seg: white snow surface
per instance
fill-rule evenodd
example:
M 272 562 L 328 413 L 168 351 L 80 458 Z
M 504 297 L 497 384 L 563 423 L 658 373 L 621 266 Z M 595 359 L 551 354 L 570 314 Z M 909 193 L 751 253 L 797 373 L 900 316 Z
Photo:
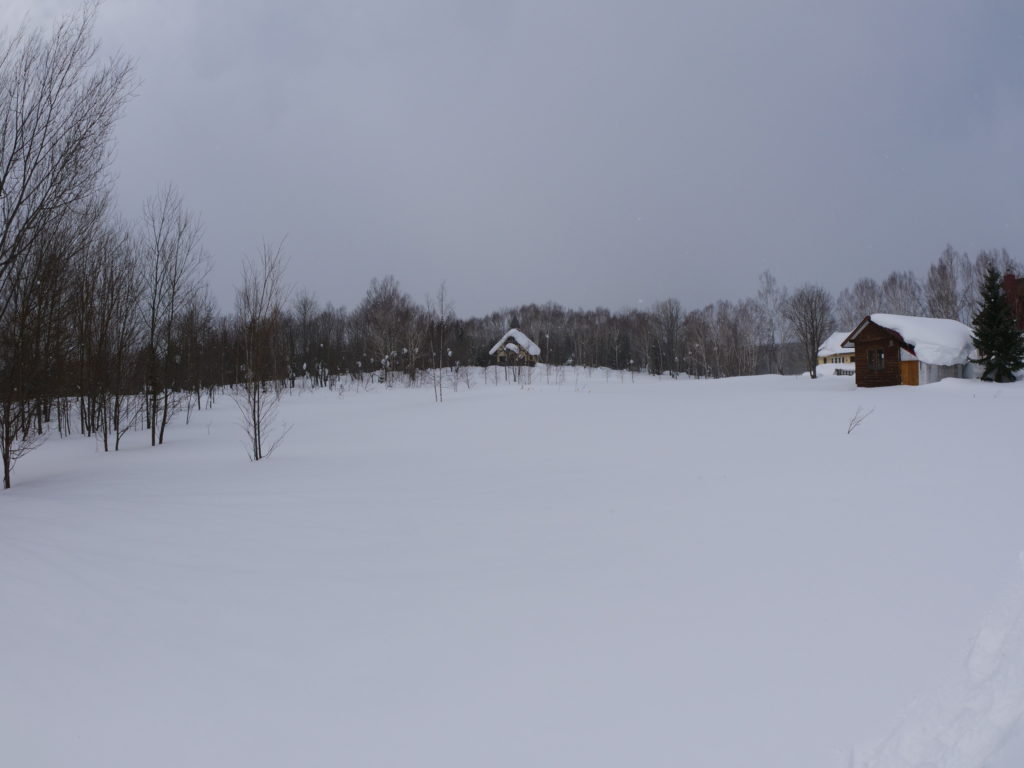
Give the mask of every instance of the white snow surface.
M 1015 425 L 1024 417 L 1024 385 L 947 380 L 929 387 L 856 390 L 852 377 L 757 377 L 714 382 L 536 367 L 511 384 L 494 368 L 435 403 L 431 387 L 293 391 L 279 413 L 293 427 L 276 453 L 256 465 L 247 461 L 235 407 L 228 397 L 170 428 L 166 445 L 150 449 L 143 434 L 131 434 L 123 452 L 105 454 L 91 438 L 52 439 L 17 464 L 14 489 L 0 495 L 0 765 L 75 768 L 490 767 L 943 768 L 1019 768 L 1024 751 L 1019 725 L 1024 705 L 1024 580 L 1018 558 L 1024 544 Z M 869 416 L 847 434 L 857 409 Z
M 516 343 L 520 348 L 524 349 L 530 354 L 535 356 L 540 355 L 541 351 L 538 345 L 537 345 L 520 330 L 513 328 L 508 331 L 491 349 L 489 354 L 494 355 L 501 349 L 504 343 L 510 340 Z
M 962 669 L 934 694 L 914 703 L 894 731 L 864 763 L 865 768 L 972 768 L 986 766 L 993 768 L 1020 768 L 1024 754 L 1014 739 L 1019 737 L 1019 725 L 1024 714 L 1024 586 L 1018 584 L 1001 603 L 974 638 Z
M 849 355 L 853 350 L 844 348 L 843 349 L 842 344 L 850 334 L 850 332 L 837 332 L 830 335 L 823 344 L 819 347 L 818 356 L 841 355 Z
M 974 351 L 971 327 L 951 319 L 916 317 L 887 314 L 873 314 L 869 317 L 876 324 L 899 333 L 907 343 L 913 346 L 916 357 L 925 364 L 943 366 L 966 364 Z

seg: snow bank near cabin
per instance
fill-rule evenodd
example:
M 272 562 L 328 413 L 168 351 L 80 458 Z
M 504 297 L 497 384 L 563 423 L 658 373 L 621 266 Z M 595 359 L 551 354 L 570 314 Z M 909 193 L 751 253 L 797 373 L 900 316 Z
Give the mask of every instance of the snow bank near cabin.
M 955 320 L 935 318 L 916 317 L 887 314 L 871 314 L 870 319 L 879 326 L 892 330 L 900 334 L 906 342 L 914 347 L 915 354 L 920 361 L 930 365 L 945 366 L 966 364 L 973 353 L 972 328 Z
M 818 377 L 847 375 L 851 377 L 855 374 L 855 365 L 852 363 L 828 363 L 816 365 L 816 372 Z M 809 372 L 802 374 L 809 377 Z

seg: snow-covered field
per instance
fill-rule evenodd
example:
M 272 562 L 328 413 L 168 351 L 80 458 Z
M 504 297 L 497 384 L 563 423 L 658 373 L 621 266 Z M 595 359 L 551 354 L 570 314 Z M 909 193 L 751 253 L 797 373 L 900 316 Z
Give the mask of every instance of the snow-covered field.
M 531 385 L 477 383 L 435 404 L 431 388 L 305 393 L 285 398 L 280 417 L 294 426 L 277 453 L 258 465 L 247 462 L 234 404 L 227 398 L 170 431 L 167 445 L 151 450 L 137 434 L 121 454 L 103 454 L 90 439 L 52 440 L 18 464 L 14 490 L 0 494 L 0 765 L 23 767 L 384 767 L 685 766 L 727 768 L 1007 768 L 1024 763 L 1024 740 L 1013 735 L 1024 706 L 1024 516 L 1019 425 L 1024 421 L 1024 386 L 951 381 L 925 387 L 857 391 L 850 377 L 691 381 L 570 372 L 559 385 L 538 369 Z M 857 408 L 871 413 L 848 435 Z

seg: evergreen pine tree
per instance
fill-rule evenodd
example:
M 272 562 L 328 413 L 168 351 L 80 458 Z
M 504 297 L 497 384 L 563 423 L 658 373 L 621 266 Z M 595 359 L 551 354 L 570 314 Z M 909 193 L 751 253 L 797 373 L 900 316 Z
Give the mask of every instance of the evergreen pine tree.
M 982 288 L 979 309 L 973 320 L 973 340 L 979 356 L 974 362 L 984 365 L 982 379 L 986 381 L 1006 382 L 1015 381 L 1014 372 L 1024 368 L 1024 337 L 1017 328 L 1013 313 L 1004 291 L 1000 273 L 994 266 L 988 266 Z

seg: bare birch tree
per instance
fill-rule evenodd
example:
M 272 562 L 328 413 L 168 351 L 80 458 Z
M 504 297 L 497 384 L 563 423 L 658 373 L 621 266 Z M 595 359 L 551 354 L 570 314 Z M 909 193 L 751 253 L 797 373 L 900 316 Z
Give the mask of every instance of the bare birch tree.
M 50 406 L 61 389 L 59 380 L 67 354 L 67 294 L 75 259 L 92 230 L 77 224 L 93 219 L 91 211 L 106 185 L 112 129 L 132 89 L 132 66 L 127 60 L 116 56 L 104 62 L 98 61 L 98 44 L 93 36 L 96 5 L 91 4 L 57 21 L 47 33 L 24 25 L 12 34 L 0 33 L 0 336 L 0 440 L 5 488 L 10 486 L 13 463 L 40 440 Z
M 864 278 L 857 281 L 851 289 L 845 289 L 841 292 L 837 301 L 837 319 L 841 330 L 851 331 L 862 321 L 864 317 L 873 313 L 883 311 L 882 289 L 875 279 Z
M 449 329 L 455 318 L 454 307 L 447 291 L 446 285 L 443 281 L 434 300 L 427 299 L 427 311 L 434 327 L 431 337 L 431 365 L 436 401 L 442 403 L 444 398 L 443 389 L 444 367 L 451 367 L 451 352 L 447 345 L 447 336 Z
M 102 183 L 109 163 L 111 132 L 133 87 L 131 63 L 118 56 L 98 64 L 98 43 L 94 37 L 96 5 L 91 3 L 57 21 L 49 34 L 23 26 L 12 35 L 0 37 L 0 284 L 6 281 L 19 260 L 27 258 L 37 238 L 48 229 L 53 229 L 64 215 L 87 202 Z M 0 295 L 0 322 L 11 297 Z
M 415 335 L 410 329 L 410 325 L 417 320 L 417 307 L 410 297 L 402 292 L 396 279 L 389 275 L 381 279 L 373 279 L 365 297 L 355 311 L 355 316 L 369 356 L 370 370 L 380 368 L 382 383 L 391 384 L 395 372 L 404 366 L 401 351 Z
M 965 316 L 965 303 L 967 294 L 961 282 L 962 276 L 966 273 L 962 262 L 969 261 L 965 256 L 948 245 L 940 256 L 929 268 L 924 285 L 924 297 L 927 314 L 932 317 L 962 320 Z
M 276 248 L 264 243 L 258 257 L 244 261 L 242 286 L 236 291 L 236 320 L 242 347 L 244 371 L 241 380 L 241 395 L 236 397 L 247 439 L 247 449 L 251 460 L 258 461 L 270 455 L 283 438 L 287 429 L 275 431 L 276 416 L 283 388 L 283 362 L 278 352 L 279 333 L 283 317 L 285 290 L 283 281 L 285 265 L 280 245 Z
M 668 370 L 673 377 L 678 374 L 680 367 L 682 329 L 684 313 L 680 302 L 674 297 L 656 302 L 653 308 L 653 320 L 656 330 L 655 342 L 660 359 L 659 372 Z
M 140 286 L 130 230 L 125 225 L 115 224 L 104 228 L 99 234 L 87 259 L 78 272 L 74 301 L 80 308 L 80 315 L 75 328 L 81 361 L 79 392 L 83 403 L 80 409 L 91 411 L 91 429 L 101 435 L 105 452 L 110 450 L 112 436 L 114 450 L 119 449 L 121 438 L 134 421 L 138 380 L 133 376 L 139 337 L 138 309 Z
M 147 425 L 150 429 L 151 445 L 163 444 L 167 426 L 177 406 L 175 395 L 181 385 L 179 378 L 181 358 L 177 343 L 178 326 L 184 312 L 202 286 L 206 271 L 206 256 L 201 244 L 202 226 L 198 218 L 185 209 L 181 196 L 173 187 L 167 186 L 145 202 L 138 244 L 141 260 L 143 326 L 145 330 L 146 362 Z
M 925 305 L 921 285 L 914 273 L 910 271 L 894 271 L 881 283 L 881 296 L 883 307 L 880 311 L 899 315 L 914 316 L 920 315 L 924 311 Z
M 783 374 L 782 347 L 789 341 L 789 328 L 784 312 L 788 296 L 786 288 L 780 286 L 772 273 L 766 269 L 759 277 L 759 287 L 757 297 L 757 304 L 761 318 L 761 342 L 765 349 L 769 369 Z
M 17 262 L 18 280 L 8 282 L 6 317 L 0 325 L 0 455 L 3 465 L 3 485 L 10 489 L 12 470 L 18 459 L 37 445 L 44 435 L 43 404 L 58 394 L 60 370 L 68 356 L 69 343 L 68 322 L 68 276 L 73 255 L 72 239 L 63 233 L 51 233 L 44 237 L 35 237 L 32 250 Z

